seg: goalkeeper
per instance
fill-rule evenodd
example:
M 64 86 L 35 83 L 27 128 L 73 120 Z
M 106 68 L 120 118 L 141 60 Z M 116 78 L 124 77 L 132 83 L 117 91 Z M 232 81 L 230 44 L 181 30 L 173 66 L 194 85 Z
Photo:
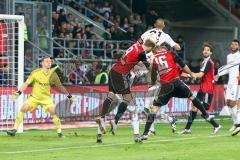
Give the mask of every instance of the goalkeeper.
M 15 136 L 16 133 L 19 126 L 22 122 L 24 117 L 24 115 L 27 111 L 31 112 L 37 108 L 38 106 L 42 106 L 44 108 L 45 112 L 49 112 L 53 118 L 53 122 L 57 131 L 58 137 L 63 138 L 64 136 L 61 129 L 61 123 L 59 118 L 56 114 L 55 110 L 55 106 L 51 97 L 50 90 L 52 86 L 54 86 L 59 90 L 64 93 L 68 95 L 67 97 L 70 101 L 71 103 L 73 102 L 73 98 L 67 91 L 63 86 L 60 81 L 58 76 L 55 71 L 56 70 L 58 66 L 51 68 L 51 60 L 49 56 L 46 56 L 42 58 L 41 62 L 42 68 L 37 69 L 33 71 L 32 72 L 26 81 L 20 88 L 18 91 L 13 94 L 13 95 L 16 100 L 20 94 L 31 84 L 32 86 L 32 90 L 30 95 L 26 101 L 21 108 L 16 118 L 13 130 L 9 130 L 8 129 L 7 134 L 11 136 Z

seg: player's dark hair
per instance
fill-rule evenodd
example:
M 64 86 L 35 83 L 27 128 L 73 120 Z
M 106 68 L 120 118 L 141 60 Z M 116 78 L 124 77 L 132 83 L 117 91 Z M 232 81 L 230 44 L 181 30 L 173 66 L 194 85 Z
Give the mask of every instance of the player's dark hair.
M 235 42 L 239 44 L 239 40 L 235 39 L 233 39 L 232 42 Z
M 210 51 L 213 52 L 213 48 L 211 44 L 207 42 L 204 42 L 202 46 L 203 48 L 206 47 L 210 48 Z

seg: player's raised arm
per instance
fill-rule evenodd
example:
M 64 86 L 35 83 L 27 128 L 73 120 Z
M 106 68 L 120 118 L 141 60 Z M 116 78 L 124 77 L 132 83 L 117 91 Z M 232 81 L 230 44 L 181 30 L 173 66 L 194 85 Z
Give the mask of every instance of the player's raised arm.
M 173 48 L 178 51 L 182 50 L 181 49 L 180 45 L 173 40 L 167 33 L 166 36 L 166 41 L 164 41 L 168 44 Z

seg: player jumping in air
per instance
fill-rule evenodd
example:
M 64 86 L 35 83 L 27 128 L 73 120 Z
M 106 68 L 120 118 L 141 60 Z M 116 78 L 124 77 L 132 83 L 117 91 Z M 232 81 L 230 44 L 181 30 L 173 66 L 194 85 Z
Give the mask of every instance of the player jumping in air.
M 141 44 L 145 42 L 150 36 L 156 37 L 157 41 L 156 40 L 156 45 L 155 49 L 163 43 L 166 43 L 172 47 L 177 50 L 179 50 L 181 49 L 179 45 L 173 41 L 171 37 L 167 34 L 163 32 L 163 30 L 165 26 L 164 20 L 160 18 L 155 21 L 154 26 L 155 28 L 149 30 L 142 34 L 140 39 L 139 39 L 137 43 Z M 127 109 L 127 107 L 123 107 L 119 106 L 118 109 L 117 113 L 114 119 L 110 121 L 111 127 L 111 131 L 114 135 L 116 131 L 116 126 L 119 120 L 124 113 Z M 175 127 L 176 129 L 175 121 L 172 121 L 172 118 L 167 115 L 163 113 L 160 115 L 162 115 L 164 119 L 171 120 L 169 121 L 174 129 Z M 142 70 L 139 72 L 144 72 L 144 69 L 146 72 L 146 68 L 142 67 L 139 65 L 137 65 L 134 67 L 139 69 L 137 70 Z M 133 121 L 137 121 L 137 114 L 134 115 L 132 119 L 132 124 L 140 124 Z M 152 55 L 152 52 L 148 52 L 147 55 L 148 62 L 150 63 Z M 140 127 L 132 127 L 137 129 L 134 129 L 135 135 L 139 132 L 136 130 Z M 152 86 L 148 89 L 151 90 L 156 86 Z M 131 76 L 133 77 L 134 73 L 133 72 Z M 152 130 L 153 128 L 155 126 L 152 126 Z
M 213 96 L 214 90 L 214 63 L 212 59 L 211 60 L 212 48 L 211 44 L 205 43 L 203 45 L 203 50 L 202 52 L 204 60 L 203 60 L 201 64 L 201 68 L 199 73 L 196 73 L 196 78 L 200 78 L 201 79 L 200 88 L 198 92 L 196 97 L 201 101 L 205 109 L 208 110 L 211 104 Z M 192 104 L 192 109 L 190 112 L 190 113 L 187 124 L 186 123 L 185 129 L 179 134 L 191 134 L 191 129 L 190 129 L 193 122 L 197 115 L 198 109 L 193 105 Z M 213 134 L 215 134 L 220 130 L 221 126 L 213 121 L 213 123 L 211 123 L 213 126 Z
M 11 130 L 7 130 L 7 134 L 11 136 L 15 136 L 16 133 L 19 126 L 22 122 L 24 117 L 24 115 L 27 111 L 31 112 L 37 108 L 38 106 L 42 106 L 44 108 L 45 112 L 49 112 L 53 118 L 53 122 L 57 131 L 58 137 L 62 138 L 64 136 L 61 129 L 61 123 L 59 117 L 56 115 L 55 108 L 50 92 L 51 86 L 56 86 L 56 88 L 66 94 L 71 103 L 74 101 L 73 97 L 69 94 L 65 88 L 63 87 L 61 82 L 55 71 L 56 67 L 52 68 L 51 67 L 51 61 L 50 57 L 46 56 L 42 58 L 41 62 L 42 68 L 37 69 L 33 71 L 26 81 L 20 88 L 17 92 L 15 92 L 13 96 L 14 96 L 16 100 L 26 88 L 31 84 L 32 84 L 32 90 L 30 96 L 23 105 L 20 110 L 15 121 L 14 128 Z
M 193 105 L 197 107 L 202 113 L 202 115 L 207 121 L 211 123 L 215 123 L 212 117 L 210 117 L 199 100 L 198 98 L 194 97 L 188 86 L 178 78 L 180 78 L 180 73 L 179 66 L 184 70 L 182 71 L 188 74 L 195 79 L 197 77 L 181 59 L 178 55 L 175 54 L 170 51 L 158 51 L 155 53 L 155 57 L 153 60 L 152 73 L 152 77 L 153 81 L 155 81 L 157 76 L 157 72 L 160 76 L 160 81 L 161 87 L 158 94 L 158 97 L 156 97 L 153 103 L 153 105 L 151 109 L 151 113 L 148 116 L 144 131 L 142 138 L 142 140 L 146 140 L 148 137 L 149 130 L 154 120 L 159 109 L 159 107 L 166 105 L 172 97 L 184 98 L 188 98 L 192 101 Z
M 128 78 L 128 76 L 130 72 L 136 64 L 140 61 L 142 61 L 144 65 L 145 65 L 148 69 L 150 65 L 147 61 L 146 55 L 145 52 L 150 52 L 155 46 L 156 42 L 154 42 L 154 40 L 147 39 L 143 44 L 137 43 L 133 45 L 127 50 L 125 51 L 123 55 L 120 55 L 118 60 L 117 61 L 112 67 L 109 73 L 109 92 L 107 97 L 103 103 L 102 110 L 99 117 L 98 117 L 96 121 L 98 125 L 98 128 L 97 143 L 101 143 L 102 141 L 102 133 L 106 133 L 106 131 L 104 121 L 105 116 L 111 112 L 116 106 L 116 101 L 119 102 L 119 100 L 116 94 L 120 94 L 123 98 L 118 106 L 124 109 L 125 110 L 130 103 L 132 106 L 136 106 L 134 104 L 132 95 L 130 89 L 130 84 Z M 133 136 L 135 136 L 135 140 L 136 142 L 140 139 L 139 134 L 137 134 Z
M 229 131 L 232 132 L 232 137 L 240 132 L 240 105 L 237 106 L 237 101 L 239 97 L 239 88 L 238 84 L 239 72 L 240 54 L 239 49 L 239 41 L 235 39 L 231 41 L 231 53 L 227 55 L 227 65 L 223 67 L 219 70 L 217 75 L 215 77 L 215 81 L 217 81 L 219 77 L 228 74 L 229 76 L 228 83 L 227 87 L 226 94 L 227 105 L 229 108 L 230 113 L 233 120 L 233 125 L 230 129 Z
M 155 22 L 154 24 L 154 28 L 149 30 L 142 34 L 140 39 L 138 41 L 139 43 L 143 43 L 149 36 L 151 34 L 156 36 L 157 38 L 157 42 L 156 46 L 160 46 L 161 44 L 166 43 L 172 47 L 173 48 L 177 50 L 181 50 L 181 49 L 180 45 L 173 41 L 173 39 L 169 36 L 171 35 L 166 34 L 163 30 L 165 27 L 165 23 L 163 19 L 162 18 L 158 18 Z

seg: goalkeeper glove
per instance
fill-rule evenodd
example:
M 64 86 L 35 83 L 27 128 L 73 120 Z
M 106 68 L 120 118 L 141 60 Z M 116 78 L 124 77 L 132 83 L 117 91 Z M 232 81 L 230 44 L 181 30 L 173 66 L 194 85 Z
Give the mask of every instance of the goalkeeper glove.
M 18 92 L 14 92 L 12 96 L 13 101 L 14 100 L 17 100 L 19 96 L 20 96 L 22 92 L 20 91 L 16 91 Z
M 75 105 L 76 101 L 76 100 L 73 96 L 69 94 L 67 97 L 69 100 L 71 105 Z

